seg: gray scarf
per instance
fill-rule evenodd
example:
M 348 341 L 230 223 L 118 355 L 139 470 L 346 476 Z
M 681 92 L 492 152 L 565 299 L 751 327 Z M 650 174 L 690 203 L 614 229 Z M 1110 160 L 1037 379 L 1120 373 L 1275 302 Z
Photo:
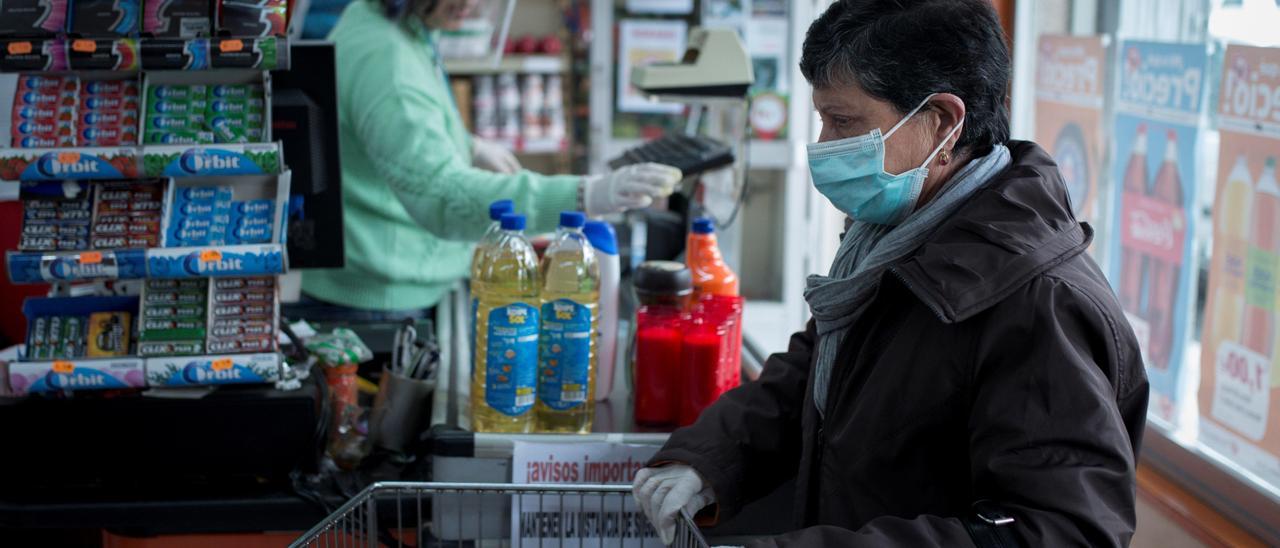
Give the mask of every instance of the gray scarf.
M 951 178 L 938 196 L 898 225 L 878 225 L 854 221 L 844 236 L 828 276 L 813 275 L 808 278 L 805 296 L 815 320 L 818 339 L 814 394 L 815 404 L 820 413 L 825 413 L 832 367 L 849 328 L 860 315 L 873 294 L 883 274 L 888 268 L 907 257 L 928 240 L 937 228 L 993 177 L 1012 163 L 1008 148 L 998 144 L 988 155 L 972 160 Z

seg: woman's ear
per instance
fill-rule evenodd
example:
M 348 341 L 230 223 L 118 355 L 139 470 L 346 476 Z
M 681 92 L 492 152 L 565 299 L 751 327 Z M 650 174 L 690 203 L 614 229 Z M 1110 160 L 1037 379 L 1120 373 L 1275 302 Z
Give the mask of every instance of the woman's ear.
M 963 124 L 966 112 L 966 106 L 963 100 L 954 94 L 946 93 L 939 93 L 930 100 L 933 110 L 937 113 L 939 121 L 934 138 L 935 142 L 940 142 L 944 139 L 948 140 L 941 149 L 949 151 L 953 149 L 960 136 L 961 131 L 952 132 L 959 125 Z

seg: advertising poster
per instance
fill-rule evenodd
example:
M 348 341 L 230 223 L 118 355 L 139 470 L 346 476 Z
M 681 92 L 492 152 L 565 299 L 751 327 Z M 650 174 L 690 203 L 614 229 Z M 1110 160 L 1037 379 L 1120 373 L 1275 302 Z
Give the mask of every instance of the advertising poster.
M 1199 122 L 1205 100 L 1207 51 L 1204 45 L 1125 42 L 1120 45 L 1118 93 L 1112 132 L 1114 143 L 1111 178 L 1115 200 L 1113 226 L 1117 233 L 1110 250 L 1110 277 L 1142 350 L 1151 388 L 1150 413 L 1172 425 L 1175 421 L 1185 347 L 1188 339 L 1197 280 L 1193 250 L 1196 216 L 1193 211 L 1197 185 L 1196 146 Z
M 709 28 L 732 28 L 745 38 L 746 28 L 748 18 L 753 13 L 750 0 L 703 0 L 702 5 L 702 26 Z
M 1280 181 L 1276 172 L 1280 156 L 1280 49 L 1231 46 L 1226 51 L 1218 109 L 1221 143 L 1213 211 L 1214 237 L 1203 336 L 1201 383 L 1199 391 L 1201 441 L 1276 486 L 1280 486 L 1280 409 L 1276 404 L 1280 396 L 1280 290 Z
M 788 21 L 784 18 L 770 17 L 755 17 L 748 22 L 747 45 L 752 62 L 755 81 L 751 89 L 751 106 L 749 118 L 753 138 L 761 140 L 785 139 L 788 119 L 789 66 L 787 62 Z
M 683 104 L 652 102 L 631 84 L 631 74 L 633 67 L 679 60 L 684 52 L 687 35 L 687 25 L 684 21 L 672 20 L 624 20 L 619 23 L 618 90 L 618 108 L 619 112 L 674 114 L 682 112 Z
M 575 493 L 564 495 L 521 495 L 512 497 L 511 521 L 512 545 L 533 547 L 570 545 L 588 548 L 620 547 L 631 548 L 661 548 L 663 544 L 630 493 L 626 492 L 598 495 Z M 557 484 L 561 483 L 631 485 L 636 474 L 659 447 L 605 443 L 558 444 L 515 441 L 513 450 L 512 479 L 515 484 Z
M 1074 213 L 1078 219 L 1100 228 L 1104 174 L 1103 159 L 1105 148 L 1102 132 L 1105 82 L 1106 50 L 1103 36 L 1081 37 L 1045 35 L 1039 40 L 1036 88 L 1036 141 L 1051 153 L 1058 165 L 1068 188 Z M 1107 241 L 1100 234 L 1095 241 Z

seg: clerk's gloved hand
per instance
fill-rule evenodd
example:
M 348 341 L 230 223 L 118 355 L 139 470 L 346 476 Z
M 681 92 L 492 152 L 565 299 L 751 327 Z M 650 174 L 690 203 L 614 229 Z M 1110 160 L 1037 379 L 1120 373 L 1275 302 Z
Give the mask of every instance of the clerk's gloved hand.
M 683 177 L 682 172 L 677 168 L 654 163 L 643 163 L 626 166 L 602 175 L 584 177 L 582 181 L 583 189 L 583 207 L 588 216 L 597 216 L 647 207 L 656 199 L 669 196 Z
M 656 468 L 644 468 L 637 473 L 633 486 L 633 495 L 641 508 L 657 530 L 664 544 L 669 545 L 674 541 L 677 518 L 681 510 L 687 511 L 691 516 L 715 501 L 714 493 L 693 468 L 682 464 L 673 464 Z
M 519 171 L 523 167 L 513 153 L 500 144 L 477 137 L 472 138 L 472 165 L 478 168 L 498 173 L 513 174 Z

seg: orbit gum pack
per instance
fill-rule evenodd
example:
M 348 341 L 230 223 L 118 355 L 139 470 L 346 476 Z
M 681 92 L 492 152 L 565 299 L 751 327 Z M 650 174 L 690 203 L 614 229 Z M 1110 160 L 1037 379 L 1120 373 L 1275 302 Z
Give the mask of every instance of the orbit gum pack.
M 114 146 L 137 144 L 140 87 L 135 80 L 81 80 L 73 76 L 53 76 L 25 74 L 19 78 L 12 107 L 11 146 L 18 148 L 41 148 L 79 146 Z
M 146 97 L 147 102 L 144 141 L 149 144 L 199 144 L 260 142 L 264 140 L 266 104 L 263 84 L 255 83 L 205 85 L 201 84 L 179 85 L 153 85 L 148 87 Z

